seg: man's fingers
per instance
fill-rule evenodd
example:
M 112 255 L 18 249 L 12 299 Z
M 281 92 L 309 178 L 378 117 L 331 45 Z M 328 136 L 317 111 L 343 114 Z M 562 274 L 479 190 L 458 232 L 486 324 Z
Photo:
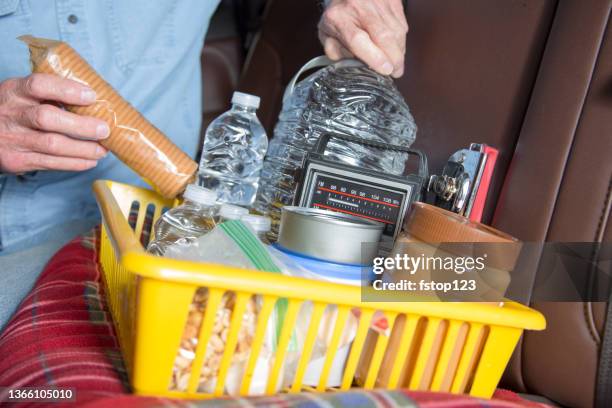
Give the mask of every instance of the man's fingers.
M 402 7 L 401 3 L 395 0 L 384 2 L 370 2 L 361 6 L 359 16 L 359 23 L 368 34 L 373 42 L 385 53 L 394 67 L 392 75 L 398 77 L 403 74 L 406 36 L 408 28 L 403 12 L 399 15 L 395 15 L 393 8 L 394 4 L 398 3 Z
M 346 49 L 356 57 L 364 62 L 371 68 L 383 75 L 389 75 L 393 73 L 394 69 L 394 65 L 382 50 L 373 42 L 368 33 L 358 26 L 359 17 L 355 14 L 349 13 L 348 14 L 339 7 L 330 6 L 326 11 L 319 26 L 320 31 L 326 36 L 334 38 L 338 41 L 343 44 Z
M 355 28 L 346 34 L 346 42 L 349 49 L 354 55 L 365 63 L 371 68 L 383 75 L 391 75 L 394 70 L 394 66 L 382 49 L 373 42 L 368 33 L 360 29 Z
M 22 146 L 34 152 L 42 153 L 50 155 L 77 158 L 92 160 L 99 160 L 107 154 L 107 150 L 98 143 L 93 141 L 77 140 L 61 134 L 53 133 L 32 132 L 24 136 Z
M 398 38 L 394 31 L 380 25 L 374 25 L 368 26 L 366 22 L 366 28 L 372 41 L 384 52 L 393 66 L 392 75 L 398 77 L 403 74 L 404 66 L 405 44 L 405 36 Z
M 22 124 L 29 127 L 47 132 L 60 133 L 68 135 L 73 137 L 85 139 L 99 140 L 108 137 L 110 131 L 106 122 L 96 118 L 77 115 L 48 104 L 42 104 L 33 106 L 25 110 L 21 118 Z
M 344 47 L 347 53 L 354 55 L 380 74 L 399 77 L 403 74 L 404 68 L 405 45 L 408 28 L 401 0 L 332 0 L 323 15 L 319 25 L 319 35 L 327 55 L 336 60 L 341 54 L 340 47 Z M 337 43 L 326 38 L 333 38 Z
M 344 47 L 342 45 L 339 41 L 332 37 L 327 36 L 323 35 L 321 41 L 324 47 L 325 54 L 331 59 L 335 61 L 347 58 L 354 58 L 354 55 Z
M 88 105 L 96 101 L 96 93 L 90 87 L 75 81 L 48 74 L 41 74 L 37 73 L 18 80 L 18 87 L 17 91 L 23 95 L 38 100 L 48 100 L 73 105 Z
M 24 153 L 22 157 L 25 167 L 31 170 L 49 170 L 72 171 L 83 171 L 94 167 L 98 164 L 96 160 L 92 160 L 77 158 L 57 156 L 31 152 L 29 153 Z

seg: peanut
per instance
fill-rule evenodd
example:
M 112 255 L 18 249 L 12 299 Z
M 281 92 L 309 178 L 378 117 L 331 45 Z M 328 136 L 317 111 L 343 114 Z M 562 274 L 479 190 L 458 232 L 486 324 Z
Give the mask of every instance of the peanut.
M 186 390 L 191 372 L 191 366 L 198 344 L 198 337 L 200 329 L 206 310 L 206 305 L 208 298 L 208 290 L 201 288 L 196 291 L 192 304 L 189 308 L 189 312 L 185 328 L 181 339 L 179 352 L 175 360 L 171 389 Z M 211 388 L 220 366 L 230 329 L 231 318 L 236 298 L 234 293 L 225 293 L 215 314 L 212 332 L 206 348 L 203 365 L 200 374 L 198 391 L 207 393 Z M 255 298 L 251 298 L 247 303 L 245 312 L 241 319 L 241 323 L 238 333 L 238 340 L 232 358 L 232 364 L 245 362 L 248 358 L 256 326 L 258 309 Z

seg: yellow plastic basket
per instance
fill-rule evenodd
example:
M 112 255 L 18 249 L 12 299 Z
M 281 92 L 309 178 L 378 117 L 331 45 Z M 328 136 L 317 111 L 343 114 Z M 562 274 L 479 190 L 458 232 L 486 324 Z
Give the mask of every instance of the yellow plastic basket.
M 288 305 L 273 364 L 267 380 L 267 394 L 274 394 L 301 304 L 311 300 L 313 307 L 308 330 L 293 382 L 286 392 L 324 391 L 345 321 L 349 313 L 356 308 L 361 311 L 358 326 L 343 372 L 340 389 L 345 390 L 360 384 L 364 389 L 405 387 L 416 390 L 446 391 L 488 398 L 494 391 L 523 329 L 541 330 L 546 327 L 542 314 L 516 303 L 508 302 L 502 307 L 484 304 L 429 302 L 362 302 L 360 288 L 225 266 L 167 259 L 146 254 L 140 241 L 147 210 L 156 220 L 164 207 L 169 208 L 173 203 L 148 190 L 109 181 L 96 181 L 93 188 L 103 216 L 100 258 L 107 295 L 133 390 L 138 394 L 188 398 L 202 398 L 222 395 L 241 321 L 240 316 L 232 318 L 214 392 L 202 393 L 197 391 L 205 349 L 211 334 L 216 307 L 224 293 L 230 291 L 236 294 L 235 310 L 240 310 L 251 296 L 258 295 L 263 299 L 250 354 L 240 388 L 242 396 L 247 394 L 263 339 L 267 321 L 278 299 L 286 298 Z M 209 298 L 198 338 L 198 344 L 186 392 L 170 390 L 172 371 L 194 293 L 201 287 L 208 288 Z M 328 305 L 337 305 L 337 314 L 318 387 L 303 386 L 304 371 L 309 361 L 323 312 Z M 399 334 L 390 341 L 387 335 L 372 336 L 370 325 L 371 319 L 378 310 L 385 314 L 390 327 Z M 138 215 L 134 222 L 127 217 L 138 207 Z M 393 356 L 386 352 L 391 343 L 395 343 Z M 150 223 L 143 228 L 150 231 Z

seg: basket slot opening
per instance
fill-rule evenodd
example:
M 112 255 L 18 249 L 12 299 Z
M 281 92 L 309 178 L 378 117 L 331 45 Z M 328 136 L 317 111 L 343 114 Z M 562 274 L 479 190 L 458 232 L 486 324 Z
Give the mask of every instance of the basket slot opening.
M 427 318 L 427 326 L 421 344 L 413 374 L 410 383 L 411 389 L 422 390 L 429 390 L 433 378 L 434 370 L 438 361 L 444 337 L 446 333 L 448 325 L 448 321 L 435 318 Z
M 464 346 L 468 328 L 467 324 L 461 321 L 451 320 L 448 327 L 440 353 L 439 359 L 430 389 L 434 391 L 450 392 L 450 389 L 455 376 L 462 350 Z
M 328 345 L 325 354 L 325 360 L 321 371 L 317 391 L 324 391 L 329 387 L 335 387 L 339 385 L 333 378 L 329 378 L 333 366 L 336 355 L 340 355 L 345 353 L 349 346 L 354 331 L 353 328 L 355 326 L 356 320 L 350 312 L 349 306 L 334 306 L 330 305 L 327 309 L 329 314 L 329 327 L 323 326 L 321 331 L 324 336 L 324 344 Z M 327 383 L 329 379 L 333 382 L 331 384 Z M 327 323 L 324 319 L 323 323 Z
M 255 319 L 256 307 L 253 297 L 246 293 L 238 293 L 234 298 L 234 303 L 231 307 L 231 320 L 228 326 L 223 327 L 219 334 L 213 333 L 210 341 L 216 340 L 216 352 L 222 351 L 222 355 L 214 391 L 214 395 L 218 396 L 223 395 L 230 366 L 234 367 L 234 363 L 242 365 L 248 358 L 248 351 L 252 341 L 252 334 L 255 328 Z M 231 394 L 237 394 L 239 385 L 234 380 L 231 384 L 227 384 L 228 389 Z M 248 305 L 248 315 L 244 315 Z
M 352 344 L 350 353 L 346 363 L 341 386 L 341 390 L 348 390 L 352 385 L 356 377 L 359 377 L 359 373 L 356 373 L 357 367 L 361 359 L 365 364 L 367 358 L 364 351 L 368 348 L 366 343 L 369 339 L 370 328 L 372 324 L 375 311 L 370 309 L 354 309 L 353 312 L 358 318 L 358 325 L 355 337 Z
M 281 328 L 278 340 L 278 345 L 274 356 L 273 363 L 266 388 L 266 394 L 271 395 L 277 393 L 283 386 L 284 369 L 288 366 L 285 362 L 288 352 L 295 354 L 299 353 L 294 331 L 296 322 L 303 301 L 295 299 L 286 299 L 282 298 L 277 301 L 277 311 L 285 316 L 280 316 L 278 323 Z
M 307 369 L 309 363 L 310 363 L 312 354 L 319 335 L 321 321 L 327 308 L 326 304 L 322 303 L 315 303 L 305 302 L 300 311 L 300 320 L 304 317 L 307 319 L 308 323 L 307 329 L 304 335 L 304 341 L 294 378 L 292 379 L 291 392 L 300 392 L 303 388 L 303 382 Z
M 166 213 L 170 208 L 165 206 L 161 208 L 160 216 Z
M 464 393 L 472 383 L 474 372 L 481 355 L 489 329 L 485 326 L 479 323 L 467 323 L 468 326 L 467 333 L 463 346 L 454 378 L 452 382 L 451 389 L 451 393 Z
M 404 384 L 411 374 L 414 369 L 419 346 L 420 346 L 424 329 L 426 322 L 417 315 L 411 315 L 401 314 L 396 321 L 391 334 L 389 349 L 385 356 L 383 366 L 387 367 L 391 366 L 391 370 L 381 374 L 388 374 L 388 378 L 380 378 L 377 385 L 384 386 L 393 389 L 397 388 L 399 384 Z M 394 349 L 397 353 L 391 353 Z
M 235 292 L 226 292 L 210 289 L 210 296 L 208 302 L 205 306 L 204 320 L 198 341 L 198 348 L 191 375 L 188 390 L 210 394 L 214 392 L 222 357 L 226 348 L 224 338 L 226 339 L 230 325 L 236 296 Z
M 365 347 L 364 350 L 369 348 L 371 353 L 367 367 L 367 372 L 365 375 L 365 380 L 363 386 L 366 389 L 371 389 L 376 386 L 380 368 L 382 364 L 384 355 L 386 353 L 391 331 L 395 324 L 397 313 L 379 311 L 374 317 L 373 326 L 377 327 L 382 326 L 380 322 L 384 322 L 384 327 L 392 329 L 389 332 L 386 328 L 382 334 L 376 331 L 371 330 L 372 338 L 372 342 L 369 347 Z
M 188 387 L 193 392 L 197 386 L 204 354 L 213 325 L 217 307 L 221 300 L 222 291 L 210 291 L 206 288 L 198 288 L 195 292 L 189 307 L 184 330 L 180 340 L 180 345 L 176 356 L 170 383 L 169 388 L 171 390 L 187 391 Z M 208 314 L 207 311 L 213 311 Z
M 149 203 L 146 208 L 146 211 L 142 223 L 142 227 L 140 231 L 140 241 L 142 245 L 146 248 L 150 240 L 152 233 L 153 226 L 155 218 L 156 208 L 155 204 Z
M 482 330 L 481 340 L 477 345 L 474 358 L 474 364 L 469 371 L 469 375 L 467 379 L 466 387 L 465 388 L 466 392 L 471 391 L 475 376 L 476 372 L 476 369 L 480 363 L 480 360 L 490 332 L 490 326 L 485 326 Z
M 128 220 L 128 223 L 132 229 L 133 230 L 135 230 L 138 217 L 140 208 L 140 202 L 136 200 L 135 200 L 131 203 L 130 207 L 127 220 Z
M 273 296 L 256 296 L 257 308 L 256 326 L 252 344 L 250 348 L 249 358 L 246 364 L 240 387 L 240 395 L 246 395 L 262 389 L 267 385 L 267 373 L 261 373 L 262 370 L 266 371 L 269 366 L 265 363 L 265 359 L 269 357 L 273 351 L 269 339 L 266 343 L 266 334 L 275 329 L 270 323 L 272 314 L 276 304 L 277 298 Z M 260 381 L 264 381 L 263 385 Z

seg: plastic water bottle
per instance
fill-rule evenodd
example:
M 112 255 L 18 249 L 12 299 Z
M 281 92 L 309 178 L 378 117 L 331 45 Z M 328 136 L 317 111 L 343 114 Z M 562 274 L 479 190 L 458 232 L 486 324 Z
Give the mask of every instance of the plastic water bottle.
M 189 246 L 194 243 L 197 238 L 213 229 L 216 226 L 215 217 L 218 211 L 217 198 L 214 192 L 194 184 L 187 186 L 184 196 L 184 203 L 164 213 L 156 223 L 154 229 L 155 236 L 148 246 L 146 251 L 158 255 L 163 255 L 168 247 L 176 244 Z
M 250 214 L 241 216 L 240 220 L 247 224 L 264 244 L 268 244 L 269 242 L 267 236 L 271 229 L 271 219 L 265 216 Z
M 249 207 L 253 203 L 259 186 L 259 180 L 264 158 L 268 145 L 267 137 L 264 129 L 256 115 L 256 111 L 259 106 L 260 97 L 238 92 L 234 92 L 232 99 L 232 108 L 214 120 L 206 131 L 199 171 L 199 184 L 216 192 L 220 201 Z
M 253 207 L 257 212 L 272 217 L 272 231 L 269 236 L 272 241 L 276 240 L 280 218 L 281 208 L 285 205 L 292 205 L 298 186 L 296 180 L 301 172 L 305 157 L 314 147 L 322 134 L 327 133 L 350 136 L 361 139 L 409 147 L 416 138 L 417 127 L 407 104 L 390 77 L 382 76 L 359 63 L 349 60 L 334 63 L 320 57 L 306 64 L 291 81 L 284 98 L 282 109 L 271 140 L 261 176 L 261 185 Z M 395 175 L 402 174 L 407 157 L 405 153 L 388 151 L 383 154 L 379 150 L 363 145 L 343 141 L 333 140 L 328 143 L 325 155 L 329 160 Z M 297 82 L 301 74 L 309 69 L 325 66 L 301 81 Z
M 217 219 L 219 223 L 229 220 L 240 220 L 242 216 L 246 215 L 249 213 L 248 209 L 239 206 L 228 204 L 222 204 L 219 210 Z

